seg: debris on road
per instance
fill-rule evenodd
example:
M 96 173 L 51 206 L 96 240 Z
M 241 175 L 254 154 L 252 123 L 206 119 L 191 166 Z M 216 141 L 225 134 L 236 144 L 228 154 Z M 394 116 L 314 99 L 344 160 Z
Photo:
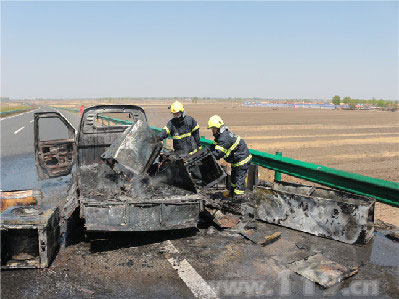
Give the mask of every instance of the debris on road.
M 208 235 L 212 235 L 218 233 L 218 230 L 213 226 L 209 226 L 209 228 L 207 230 L 206 234 Z
M 276 232 L 271 235 L 269 235 L 265 236 L 263 232 L 259 232 L 254 229 L 250 229 L 248 230 L 240 230 L 239 232 L 242 236 L 256 244 L 264 246 L 268 245 L 274 242 L 281 236 L 281 232 Z
M 399 231 L 390 231 L 386 233 L 385 236 L 391 240 L 397 242 L 399 242 Z
M 265 239 L 263 243 L 261 244 L 264 246 L 268 245 L 274 242 L 280 238 L 281 234 L 281 232 L 276 232 L 271 235 L 265 236 Z
M 374 226 L 376 230 L 391 230 L 397 228 L 397 227 L 391 224 L 390 224 L 382 221 L 378 219 L 376 220 L 375 221 Z
M 1 214 L 1 268 L 41 268 L 48 267 L 59 246 L 59 213 L 58 208 L 44 208 L 37 206 L 23 206 L 19 207 L 11 207 Z
M 326 258 L 319 253 L 318 253 L 304 259 L 288 264 L 288 268 L 310 280 L 319 284 L 325 288 L 328 288 L 345 279 L 352 276 L 358 272 L 358 267 L 348 268 L 344 266 L 334 262 Z
M 373 237 L 374 229 L 374 212 L 375 200 L 367 197 L 361 196 L 346 192 L 335 190 L 284 182 L 273 183 L 271 188 L 258 186 L 255 190 L 253 196 L 256 208 L 255 217 L 260 220 L 320 236 L 351 244 L 365 244 Z
M 262 244 L 260 243 L 264 242 L 264 234 L 260 232 L 256 232 L 258 231 L 252 229 L 248 230 L 240 230 L 239 233 L 240 234 L 245 238 L 251 241 L 256 244 Z
M 237 225 L 240 221 L 240 217 L 236 215 L 230 215 L 222 213 L 221 211 L 216 209 L 212 209 L 208 207 L 204 208 L 208 213 L 208 217 L 211 218 L 214 223 L 219 227 L 223 229 L 226 228 L 231 228 Z

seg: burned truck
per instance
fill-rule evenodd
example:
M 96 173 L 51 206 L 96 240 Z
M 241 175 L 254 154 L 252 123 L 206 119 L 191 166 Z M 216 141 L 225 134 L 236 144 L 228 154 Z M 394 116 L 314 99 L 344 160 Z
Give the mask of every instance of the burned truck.
M 68 194 L 63 213 L 64 218 L 70 217 L 75 210 L 79 210 L 80 216 L 84 220 L 86 231 L 149 231 L 179 229 L 196 227 L 200 213 L 204 208 L 203 199 L 198 190 L 211 185 L 223 179 L 225 174 L 213 157 L 205 151 L 189 157 L 181 157 L 169 154 L 162 154 L 162 144 L 148 125 L 144 110 L 140 107 L 132 105 L 100 105 L 85 109 L 81 117 L 79 128 L 77 132 L 64 116 L 57 112 L 34 113 L 35 159 L 39 179 L 47 179 L 72 174 Z M 68 131 L 68 139 L 40 140 L 41 121 L 52 118 L 60 120 Z M 197 165 L 203 174 L 201 186 L 193 180 L 188 170 L 193 165 Z M 130 121 L 113 122 L 112 120 L 124 118 Z

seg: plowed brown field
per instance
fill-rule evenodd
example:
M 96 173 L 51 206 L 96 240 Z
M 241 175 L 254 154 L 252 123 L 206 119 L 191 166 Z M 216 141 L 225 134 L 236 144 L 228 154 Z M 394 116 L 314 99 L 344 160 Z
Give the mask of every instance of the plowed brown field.
M 212 138 L 210 131 L 206 129 L 207 121 L 210 116 L 214 114 L 220 115 L 231 130 L 245 139 L 249 147 L 271 153 L 281 151 L 284 156 L 343 170 L 392 181 L 399 182 L 399 112 L 371 111 L 358 111 L 303 109 L 283 109 L 273 110 L 268 108 L 243 107 L 238 105 L 222 104 L 185 104 L 186 112 L 197 120 L 201 129 L 200 133 L 208 138 Z M 166 104 L 162 105 L 143 105 L 151 124 L 162 128 L 171 116 Z

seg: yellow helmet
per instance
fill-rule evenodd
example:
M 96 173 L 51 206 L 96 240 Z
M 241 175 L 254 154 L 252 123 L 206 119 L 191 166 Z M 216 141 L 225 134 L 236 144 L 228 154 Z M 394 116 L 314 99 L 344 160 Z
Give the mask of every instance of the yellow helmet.
M 179 101 L 175 101 L 170 107 L 171 112 L 174 113 L 180 112 L 184 112 L 184 106 Z
M 220 128 L 223 124 L 224 126 L 224 123 L 221 117 L 217 115 L 215 115 L 211 117 L 208 121 L 208 129 L 215 127 L 213 128 Z

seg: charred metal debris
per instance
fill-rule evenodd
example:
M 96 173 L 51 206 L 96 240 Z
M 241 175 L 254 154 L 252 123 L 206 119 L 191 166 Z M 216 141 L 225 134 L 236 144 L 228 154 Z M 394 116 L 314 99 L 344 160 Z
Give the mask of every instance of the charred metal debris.
M 56 252 L 59 246 L 59 213 L 58 208 L 44 208 L 37 206 L 18 206 L 11 207 L 1 214 L 1 268 L 41 268 L 48 267 Z

